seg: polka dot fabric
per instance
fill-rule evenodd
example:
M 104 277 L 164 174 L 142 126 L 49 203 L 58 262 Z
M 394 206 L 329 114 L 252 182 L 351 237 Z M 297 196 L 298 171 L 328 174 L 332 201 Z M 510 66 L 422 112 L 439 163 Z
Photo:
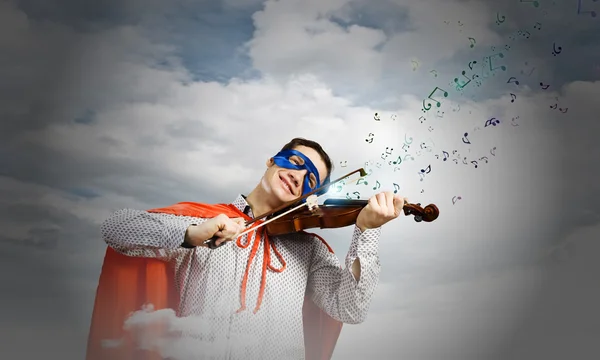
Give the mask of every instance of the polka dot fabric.
M 356 324 L 365 320 L 373 293 L 378 285 L 380 270 L 378 247 L 381 228 L 362 231 L 355 227 L 343 269 L 338 258 L 316 234 L 298 233 L 269 237 L 288 266 L 281 272 L 267 271 L 265 289 L 260 309 L 253 313 L 259 292 L 264 251 L 262 242 L 250 267 L 246 293 L 246 310 L 239 312 L 241 297 L 240 290 L 252 245 L 241 249 L 233 241 L 213 250 L 202 247 L 190 249 L 181 247 L 187 227 L 191 224 L 199 224 L 207 219 L 129 209 L 123 209 L 116 212 L 101 225 L 102 235 L 107 244 L 120 253 L 130 256 L 159 258 L 172 264 L 175 270 L 177 291 L 180 295 L 180 309 L 175 309 L 179 317 L 198 317 L 198 328 L 181 332 L 182 338 L 202 344 L 197 359 L 276 360 L 305 358 L 302 316 L 304 297 L 307 292 L 313 301 L 333 318 L 344 323 Z M 252 217 L 252 212 L 243 195 L 239 195 L 232 204 Z M 350 269 L 356 258 L 360 261 L 361 273 L 359 281 L 355 279 Z M 278 269 L 282 265 L 271 249 L 271 265 Z M 255 240 L 244 235 L 243 244 Z

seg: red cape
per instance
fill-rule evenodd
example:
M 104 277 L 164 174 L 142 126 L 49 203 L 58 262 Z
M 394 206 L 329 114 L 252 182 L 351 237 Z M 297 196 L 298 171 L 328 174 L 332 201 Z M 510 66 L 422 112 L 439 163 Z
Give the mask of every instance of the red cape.
M 159 353 L 138 349 L 123 328 L 124 322 L 132 312 L 140 310 L 144 304 L 152 303 L 155 310 L 169 308 L 177 311 L 179 299 L 175 291 L 173 270 L 168 263 L 156 259 L 125 256 L 108 247 L 106 253 L 99 280 L 92 317 L 87 349 L 86 360 L 161 360 Z M 306 360 L 330 360 L 343 324 L 330 317 L 306 296 L 303 307 L 303 320 Z M 195 217 L 211 218 L 223 213 L 230 217 L 240 217 L 244 214 L 233 205 L 221 204 L 212 205 L 188 202 L 182 202 L 171 206 L 147 211 Z M 120 346 L 102 346 L 105 341 L 124 339 Z M 153 331 L 161 332 L 165 330 L 157 327 Z M 319 237 L 332 253 L 332 249 Z

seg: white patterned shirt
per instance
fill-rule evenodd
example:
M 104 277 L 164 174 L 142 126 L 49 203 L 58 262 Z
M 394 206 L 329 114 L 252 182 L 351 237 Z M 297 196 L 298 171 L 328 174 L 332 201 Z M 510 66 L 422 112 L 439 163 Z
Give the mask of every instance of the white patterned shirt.
M 179 309 L 174 309 L 178 317 L 193 317 L 198 319 L 197 329 L 180 332 L 178 345 L 168 349 L 163 347 L 162 357 L 175 359 L 250 360 L 305 359 L 302 311 L 305 293 L 322 309 L 333 318 L 346 324 L 358 324 L 365 320 L 372 296 L 378 284 L 380 271 L 378 246 L 381 228 L 368 229 L 363 232 L 355 226 L 344 269 L 335 254 L 316 236 L 304 232 L 268 237 L 287 264 L 282 272 L 267 271 L 265 289 L 260 309 L 254 313 L 261 281 L 264 250 L 262 241 L 249 269 L 246 293 L 246 311 L 236 312 L 240 307 L 240 290 L 254 238 L 247 239 L 248 234 L 243 235 L 241 243 L 251 242 L 249 247 L 241 248 L 231 241 L 216 249 L 197 247 L 192 249 L 181 247 L 188 225 L 201 223 L 208 219 L 128 209 L 122 209 L 117 211 L 100 226 L 104 241 L 115 250 L 128 256 L 153 257 L 169 262 L 174 268 L 177 291 L 180 298 Z M 252 218 L 252 212 L 243 195 L 239 195 L 232 204 Z M 351 271 L 352 264 L 358 257 L 360 264 L 360 277 L 357 282 Z M 271 249 L 271 263 L 274 268 L 282 268 L 278 258 Z M 179 355 L 184 346 L 191 346 L 193 356 Z

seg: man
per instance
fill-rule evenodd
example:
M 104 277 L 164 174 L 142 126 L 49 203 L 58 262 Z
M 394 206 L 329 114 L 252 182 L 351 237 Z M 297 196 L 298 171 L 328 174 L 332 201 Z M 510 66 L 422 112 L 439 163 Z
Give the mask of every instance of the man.
M 238 359 L 242 360 L 330 359 L 342 323 L 355 324 L 363 322 L 379 278 L 378 242 L 382 225 L 399 216 L 406 200 L 389 192 L 382 192 L 370 198 L 367 206 L 359 213 L 343 268 L 337 257 L 323 239 L 314 234 L 301 232 L 278 236 L 267 236 L 264 227 L 239 237 L 244 228 L 244 221 L 260 216 L 329 182 L 332 166 L 330 158 L 318 143 L 296 137 L 266 162 L 267 169 L 258 185 L 246 196 L 240 195 L 229 205 L 209 205 L 194 203 L 180 203 L 167 208 L 146 211 L 127 209 L 119 210 L 101 225 L 103 238 L 113 251 L 126 256 L 119 260 L 124 263 L 133 258 L 155 258 L 169 265 L 173 272 L 177 312 L 178 317 L 196 316 L 202 321 L 196 334 L 180 333 L 181 337 L 195 339 L 204 346 L 198 348 L 198 359 Z M 101 358 L 97 344 L 101 333 L 99 324 L 110 309 L 126 307 L 118 297 L 127 289 L 126 285 L 113 285 L 111 290 L 101 289 L 120 279 L 116 276 L 104 279 L 110 254 L 108 250 L 98 291 L 88 346 L 88 360 Z M 145 270 L 144 294 L 141 298 L 156 296 L 154 288 L 162 275 L 153 270 Z M 218 238 L 215 249 L 208 248 L 204 242 L 214 236 Z M 140 274 L 136 273 L 130 286 L 140 286 Z M 99 308 L 100 298 L 111 306 Z M 319 322 L 321 327 L 317 329 L 312 322 Z M 316 316 L 315 308 L 324 314 Z M 104 354 L 115 360 L 116 355 Z

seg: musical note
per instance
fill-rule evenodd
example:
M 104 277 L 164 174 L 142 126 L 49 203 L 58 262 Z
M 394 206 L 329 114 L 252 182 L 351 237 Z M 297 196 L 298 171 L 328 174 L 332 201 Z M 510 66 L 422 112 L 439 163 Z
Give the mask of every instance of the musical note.
M 556 45 L 557 44 L 553 43 L 553 50 L 552 54 L 555 56 L 561 53 L 562 49 L 560 46 L 557 48 L 556 49 Z
M 395 188 L 394 193 L 397 193 L 400 188 L 400 186 L 398 184 L 394 183 L 393 182 L 394 190 Z
M 471 43 L 470 48 L 473 48 L 475 46 L 476 40 L 474 38 L 470 37 L 468 38 Z
M 538 7 L 539 6 L 539 2 L 536 0 L 520 0 L 521 3 L 532 3 L 534 7 Z
M 511 98 L 512 96 L 511 103 L 514 103 L 515 99 L 516 99 L 516 95 L 512 93 L 510 93 Z
M 380 121 L 380 118 L 377 112 L 376 114 L 375 112 L 374 116 L 374 120 L 376 121 Z
M 433 131 L 435 129 L 431 126 L 428 127 L 429 132 Z
M 403 149 L 406 153 L 407 151 L 407 149 L 405 149 L 405 147 L 408 148 L 409 150 L 410 146 L 406 144 L 403 144 L 402 151 Z
M 595 11 L 585 10 L 587 11 L 582 11 L 582 4 L 581 6 L 582 0 L 578 0 L 578 6 L 577 13 L 578 15 L 583 14 L 590 13 L 591 17 L 596 17 L 596 15 L 597 15 Z M 596 0 L 592 0 L 593 2 L 598 1 Z
M 367 136 L 371 138 L 370 139 L 366 139 L 364 140 L 368 143 L 372 143 L 373 142 L 373 138 L 374 134 L 373 133 L 369 133 L 369 136 Z
M 546 90 L 551 85 L 544 85 L 543 82 L 540 82 L 540 87 L 541 85 L 542 89 Z
M 414 157 L 413 158 L 410 154 L 406 154 L 402 160 L 405 161 L 407 161 L 407 158 L 409 158 L 414 161 L 415 160 Z
M 472 69 L 473 71 L 473 65 L 477 63 L 477 61 L 471 61 L 471 63 L 470 61 L 468 65 L 471 71 Z
M 496 147 L 493 147 L 490 151 L 491 155 L 495 156 L 495 153 Z
M 443 116 L 445 112 L 441 111 L 441 115 L 440 116 L 440 112 L 438 109 L 436 116 L 436 117 L 441 118 L 443 118 Z
M 513 117 L 511 120 L 511 125 L 515 126 L 519 126 L 520 125 L 516 123 L 516 119 L 519 119 L 519 116 L 515 116 L 517 117 Z
M 342 167 L 346 167 L 347 165 L 347 161 L 342 161 L 344 162 L 340 161 L 341 168 Z
M 449 153 L 445 151 L 443 151 L 444 158 L 443 161 L 446 161 L 448 159 L 449 155 Z
M 463 143 L 467 144 L 471 144 L 467 137 L 469 135 L 467 134 L 469 133 L 465 132 L 463 137 L 462 139 Z
M 421 173 L 425 173 L 426 174 L 431 172 L 431 165 L 428 165 L 428 167 L 424 169 L 419 170 L 421 171 Z
M 456 197 L 458 196 L 454 196 L 452 199 L 453 206 L 457 201 L 462 199 L 460 196 Z
M 426 118 L 424 116 L 420 116 L 420 118 L 419 119 L 422 124 L 425 120 L 426 122 Z
M 568 108 L 565 108 L 563 112 L 563 110 L 563 108 L 559 108 L 559 112 L 560 110 L 562 113 L 566 113 L 568 110 Z
M 398 160 L 392 161 L 391 162 L 390 160 L 389 165 L 395 164 L 394 165 L 400 164 L 402 162 L 401 155 L 399 155 L 397 159 Z
M 471 79 L 470 79 L 466 76 L 465 75 L 466 71 L 463 70 L 462 72 L 462 76 L 464 76 L 468 81 L 461 84 L 459 83 L 459 79 L 457 78 L 454 79 L 455 84 L 456 82 L 457 87 L 464 88 L 470 81 L 471 83 Z
M 356 184 L 356 185 L 360 185 L 361 183 L 362 180 L 365 185 L 368 185 L 368 182 L 364 179 L 366 178 L 363 177 L 359 178 Z
M 508 81 L 506 82 L 509 83 L 513 82 L 517 85 L 519 85 L 519 81 L 516 81 L 518 80 L 514 77 L 510 77 Z
M 405 134 L 405 139 L 404 141 L 406 145 L 407 143 L 407 145 L 412 143 L 413 142 L 413 138 L 411 137 L 407 138 L 407 136 L 409 135 Z
M 393 148 L 386 147 L 385 153 L 382 153 L 381 158 L 383 160 L 385 160 L 388 156 L 389 154 L 390 156 L 393 151 Z M 388 150 L 389 149 L 391 150 Z
M 506 66 L 502 65 L 496 67 L 492 67 L 492 57 L 498 56 L 501 58 L 505 57 L 504 56 L 503 53 L 497 53 L 499 54 L 492 55 L 488 57 L 489 61 L 490 72 L 491 71 L 493 71 L 499 68 L 503 70 L 504 71 L 506 71 Z
M 484 159 L 485 159 L 485 162 L 488 163 L 488 158 L 485 156 L 482 157 L 478 160 L 480 161 Z
M 518 34 L 528 39 L 530 39 L 528 38 L 532 35 L 527 31 L 519 31 Z
M 412 60 L 411 61 L 413 64 L 413 69 L 411 70 L 415 71 L 416 71 L 416 70 L 419 66 L 419 65 L 418 61 Z
M 356 196 L 356 199 L 359 199 L 360 197 L 360 193 L 356 191 L 352 193 Z M 351 198 L 349 194 L 348 192 L 346 195 L 347 200 L 348 199 L 352 199 Z
M 436 106 L 439 107 L 441 106 L 441 103 L 437 100 L 431 97 L 437 90 L 445 92 L 443 93 L 444 97 L 447 97 L 448 96 L 448 92 L 438 87 L 435 87 L 431 93 L 429 94 L 428 98 L 423 100 L 423 107 L 422 111 L 424 112 L 430 110 L 432 106 L 430 102 L 427 103 L 428 106 L 425 105 L 425 101 L 428 99 L 433 100 L 435 103 L 436 101 Z
M 345 185 L 345 184 L 342 179 L 341 181 L 335 184 L 335 192 L 339 192 L 338 193 L 342 191 L 343 185 Z
M 380 184 L 379 181 L 376 181 L 376 186 L 372 188 L 374 189 L 372 190 L 378 190 L 376 189 L 380 188 Z
M 464 163 L 462 164 L 468 165 L 467 162 L 467 157 L 464 157 L 462 161 Z
M 495 126 L 500 123 L 500 121 L 494 117 L 486 121 L 484 127 L 491 125 Z M 466 134 L 465 135 L 466 137 Z
M 534 24 L 534 29 L 536 29 L 541 30 L 541 26 L 542 24 L 538 22 L 537 21 L 535 26 Z
M 526 76 L 531 76 L 531 75 L 535 69 L 535 67 L 532 67 L 532 68 L 528 75 Z M 524 76 L 525 72 L 522 70 L 520 71 Z M 523 63 L 527 66 L 528 64 L 527 62 Z
M 499 25 L 505 21 L 505 16 L 502 16 L 502 19 L 499 18 L 499 13 L 497 13 L 497 18 L 496 22 L 498 26 Z
M 474 167 L 477 168 L 478 168 L 478 166 L 477 161 L 471 161 L 472 164 L 474 164 Z

